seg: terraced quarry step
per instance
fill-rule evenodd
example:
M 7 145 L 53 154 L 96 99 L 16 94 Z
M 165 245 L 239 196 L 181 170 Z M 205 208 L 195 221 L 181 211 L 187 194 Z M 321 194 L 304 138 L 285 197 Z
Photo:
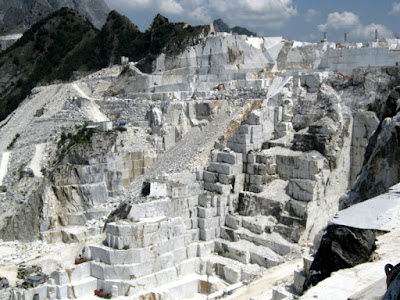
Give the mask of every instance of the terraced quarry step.
M 234 242 L 227 241 L 227 240 L 220 239 L 216 241 L 216 246 L 215 248 L 217 253 L 225 257 L 233 259 L 243 264 L 257 264 L 260 266 L 267 268 L 275 266 L 283 262 L 284 261 L 283 257 L 275 252 L 269 248 L 264 246 L 258 246 L 250 242 L 245 240 L 241 240 Z
M 199 273 L 199 265 L 200 259 L 196 259 L 196 262 L 190 261 L 183 262 L 172 267 L 166 268 L 161 271 L 153 273 L 149 275 L 138 278 L 124 279 L 119 279 L 99 280 L 101 287 L 106 291 L 111 291 L 112 286 L 116 285 L 118 288 L 119 295 L 130 296 L 140 293 L 142 293 L 150 289 L 154 289 L 164 285 L 170 284 L 178 281 L 186 276 Z
M 190 274 L 199 271 L 199 265 L 200 259 L 196 257 L 176 262 L 172 255 L 164 255 L 156 258 L 156 259 L 147 261 L 143 263 L 123 264 L 118 264 L 110 265 L 102 262 L 92 261 L 91 270 L 91 275 L 101 280 L 120 280 L 127 281 L 141 278 L 161 271 L 164 269 L 175 267 L 179 273 Z
M 245 228 L 241 227 L 236 230 L 226 227 L 221 227 L 221 238 L 225 239 L 229 241 L 234 242 L 245 240 L 259 246 L 263 246 L 269 248 L 275 252 L 282 256 L 292 254 L 296 255 L 300 253 L 298 246 L 295 245 L 287 240 L 281 235 L 277 232 L 268 233 L 264 232 L 260 234 L 253 233 L 253 232 Z
M 132 295 L 131 299 L 155 299 L 153 295 L 167 295 L 170 297 L 167 299 L 183 299 L 190 298 L 194 295 L 199 294 L 198 299 L 205 299 L 198 293 L 200 293 L 201 286 L 206 286 L 207 281 L 207 277 L 204 275 L 195 274 L 191 274 L 178 279 L 177 281 L 163 285 L 158 286 L 155 288 L 146 290 L 136 294 Z M 211 283 L 211 289 L 214 286 L 219 289 L 226 286 L 217 278 L 209 278 L 209 282 Z
M 86 240 L 90 237 L 96 236 L 102 234 L 102 227 L 90 227 L 75 225 L 73 226 L 67 226 L 46 231 L 41 233 L 42 238 L 48 243 L 64 242 L 65 243 L 78 243 Z
M 240 228 L 234 232 L 237 234 L 241 240 L 246 240 L 255 244 L 258 245 L 264 246 L 269 248 L 280 255 L 285 256 L 285 255 L 294 254 L 294 255 L 299 254 L 299 247 L 291 243 L 281 236 L 279 233 L 275 232 L 269 233 L 255 234 L 249 230 L 244 228 Z
M 214 273 L 226 281 L 231 284 L 236 283 L 240 281 L 251 281 L 259 277 L 260 275 L 265 269 L 261 266 L 257 264 L 245 264 L 238 261 L 234 259 L 213 254 L 212 254 L 202 259 L 207 262 L 207 268 L 206 273 Z
M 94 208 L 81 212 L 71 213 L 67 214 L 68 225 L 74 226 L 76 225 L 80 226 L 79 225 L 83 226 L 88 222 L 86 221 L 95 220 L 99 220 L 106 216 L 110 213 L 111 209 L 101 208 Z

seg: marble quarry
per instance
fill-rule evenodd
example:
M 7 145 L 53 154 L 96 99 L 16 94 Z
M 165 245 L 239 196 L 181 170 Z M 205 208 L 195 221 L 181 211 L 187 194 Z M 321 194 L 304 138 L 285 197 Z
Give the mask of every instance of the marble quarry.
M 287 40 L 280 37 L 252 37 L 224 34 L 199 38 L 198 44 L 176 55 L 159 55 L 153 65 L 153 74 L 143 74 L 132 62 L 104 69 L 74 82 L 37 87 L 19 108 L 0 124 L 0 184 L 5 192 L 0 193 L 0 247 L 21 247 L 14 239 L 27 244 L 39 239 L 43 245 L 17 255 L 5 255 L 0 258 L 0 277 L 3 265 L 12 276 L 19 264 L 42 263 L 49 278 L 45 283 L 29 289 L 14 287 L 0 290 L 0 299 L 97 299 L 96 294 L 117 299 L 213 299 L 226 296 L 263 279 L 265 273 L 291 261 L 304 260 L 304 268 L 294 269 L 294 280 L 275 290 L 268 297 L 259 293 L 250 299 L 292 299 L 292 292 L 302 299 L 314 299 L 322 289 L 330 292 L 329 278 L 304 292 L 304 287 L 320 243 L 330 225 L 373 230 L 383 242 L 398 227 L 394 222 L 399 205 L 396 185 L 389 192 L 389 181 L 373 195 L 362 193 L 366 184 L 380 183 L 389 171 L 396 172 L 396 161 L 371 144 L 370 140 L 378 140 L 381 147 L 389 140 L 396 146 L 397 107 L 389 113 L 388 95 L 392 92 L 392 104 L 398 100 L 393 93 L 400 80 L 400 52 L 393 50 L 394 41 L 369 46 L 345 44 L 339 48 L 335 43 L 325 42 L 314 44 Z M 369 283 L 354 280 L 349 297 L 367 287 Z M 63 249 L 51 264 L 45 258 L 58 244 Z M 100 122 L 111 122 L 110 130 L 100 130 Z M 384 263 L 378 259 L 371 263 L 378 269 Z M 394 256 L 382 256 L 382 260 L 388 258 L 395 265 Z M 90 142 L 73 142 L 84 136 Z M 351 206 L 339 213 L 339 207 Z M 35 114 L 38 109 L 44 110 L 42 115 Z M 75 265 L 74 258 L 84 259 Z M 333 277 L 345 276 L 335 272 Z

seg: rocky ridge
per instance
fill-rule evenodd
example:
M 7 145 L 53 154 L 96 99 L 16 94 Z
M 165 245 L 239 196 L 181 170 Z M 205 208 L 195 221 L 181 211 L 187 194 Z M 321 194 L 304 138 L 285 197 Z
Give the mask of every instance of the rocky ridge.
M 67 7 L 64 7 L 36 23 L 14 44 L 0 54 L 0 73 L 2 77 L 0 88 L 1 103 L 0 116 L 1 121 L 18 106 L 37 84 L 49 84 L 72 80 L 120 62 L 121 58 L 127 61 L 134 60 L 142 71 L 151 72 L 156 56 L 163 52 L 168 55 L 181 53 L 186 46 L 194 44 L 207 33 L 206 26 L 193 26 L 183 23 L 172 23 L 166 18 L 158 14 L 154 19 L 150 28 L 144 32 L 140 32 L 137 27 L 127 18 L 114 11 L 110 12 L 104 25 L 100 31 L 96 30 L 89 22 L 75 11 Z
M 36 0 L 32 1 L 20 0 L 15 0 L 13 1 L 2 1 L 0 8 L 0 14 L 2 17 L 0 20 L 0 30 L 4 35 L 14 33 L 22 33 L 28 29 L 41 19 L 63 7 L 67 7 L 78 11 L 81 15 L 89 20 L 95 27 L 100 29 L 105 22 L 108 14 L 110 10 L 109 9 L 103 0 L 90 0 L 78 1 L 78 2 L 70 0 L 56 1 L 50 1 Z
M 216 31 L 217 32 L 224 32 L 242 35 L 255 36 L 257 36 L 257 34 L 253 32 L 252 32 L 246 28 L 238 26 L 233 26 L 235 27 L 231 28 L 221 19 L 218 19 L 213 21 L 214 28 Z

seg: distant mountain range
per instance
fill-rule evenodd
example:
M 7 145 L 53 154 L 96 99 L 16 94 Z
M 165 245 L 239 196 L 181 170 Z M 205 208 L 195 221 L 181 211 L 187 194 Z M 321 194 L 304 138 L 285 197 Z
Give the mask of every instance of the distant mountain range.
M 67 7 L 75 10 L 88 19 L 96 28 L 100 29 L 105 22 L 108 14 L 110 10 L 103 0 L 50 0 L 0 0 L 0 35 L 19 33 L 24 32 L 41 19 L 58 10 L 63 7 Z
M 226 32 L 230 33 L 231 32 L 234 34 L 244 35 L 253 36 L 257 36 L 257 33 L 251 31 L 246 28 L 238 26 L 231 28 L 221 19 L 218 19 L 213 21 L 214 29 L 218 32 Z

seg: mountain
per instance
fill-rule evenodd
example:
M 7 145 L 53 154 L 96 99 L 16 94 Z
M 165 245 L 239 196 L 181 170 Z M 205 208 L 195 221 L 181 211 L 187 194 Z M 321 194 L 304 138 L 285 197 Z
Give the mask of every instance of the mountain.
M 60 79 L 67 80 L 72 76 L 74 71 L 95 71 L 113 64 L 118 63 L 121 56 L 130 56 L 129 53 L 134 46 L 132 44 L 141 33 L 138 29 L 136 25 L 132 24 L 129 19 L 121 15 L 115 11 L 111 11 L 108 16 L 106 22 L 100 31 L 97 32 L 96 35 L 86 41 L 79 50 L 71 54 L 68 64 L 63 65 L 60 71 Z
M 251 31 L 243 27 L 237 26 L 231 28 L 221 19 L 216 19 L 218 20 L 214 20 L 213 23 L 214 27 L 217 32 L 230 32 L 242 35 L 255 36 L 257 36 L 257 33 Z
M 6 118 L 30 92 L 36 85 L 50 83 L 58 80 L 66 81 L 72 78 L 74 73 L 79 74 L 99 70 L 105 67 L 118 63 L 121 56 L 129 57 L 131 61 L 137 61 L 140 69 L 145 72 L 152 72 L 154 59 L 164 51 L 168 54 L 181 52 L 186 46 L 197 43 L 199 35 L 205 32 L 206 26 L 193 26 L 183 23 L 172 23 L 166 18 L 158 14 L 154 19 L 150 28 L 144 32 L 140 32 L 136 26 L 129 19 L 115 11 L 110 12 L 104 25 L 100 31 L 74 10 L 67 8 L 63 8 L 51 14 L 34 25 L 12 46 L 0 54 L 0 120 Z
M 0 53 L 0 74 L 1 78 L 0 85 L 0 120 L 4 119 L 9 113 L 13 111 L 26 96 L 30 94 L 31 89 L 40 83 L 47 83 L 63 77 L 63 65 L 67 64 L 67 57 L 82 46 L 88 40 L 92 39 L 96 36 L 97 31 L 92 24 L 83 18 L 76 12 L 68 8 L 62 8 L 34 25 L 15 43 L 11 47 L 5 51 Z
M 82 0 L 78 1 L 70 0 L 55 0 L 51 1 L 43 0 L 18 0 L 6 1 L 2 0 L 0 3 L 0 34 L 20 33 L 25 31 L 41 19 L 58 10 L 63 7 L 67 7 L 78 11 L 82 16 L 86 18 L 97 28 L 101 28 L 105 21 L 110 10 L 109 9 L 103 0 Z
M 142 32 L 126 17 L 113 10 L 109 15 L 105 24 L 95 38 L 88 40 L 82 48 L 71 56 L 69 63 L 64 66 L 67 71 L 61 72 L 64 76 L 60 79 L 69 79 L 73 71 L 79 70 L 84 71 L 92 71 L 100 69 L 119 62 L 121 56 L 127 57 L 132 61 L 138 62 L 138 67 L 141 71 L 149 73 L 153 71 L 153 62 L 157 55 L 161 54 L 163 51 L 168 54 L 181 52 L 187 46 L 193 45 L 197 41 L 197 37 L 206 30 L 206 26 L 193 26 L 183 23 L 173 23 L 161 15 L 157 14 L 148 30 Z
M 222 19 L 216 19 L 218 20 L 214 20 L 213 23 L 214 27 L 217 32 L 230 32 L 231 29 L 230 28 Z

